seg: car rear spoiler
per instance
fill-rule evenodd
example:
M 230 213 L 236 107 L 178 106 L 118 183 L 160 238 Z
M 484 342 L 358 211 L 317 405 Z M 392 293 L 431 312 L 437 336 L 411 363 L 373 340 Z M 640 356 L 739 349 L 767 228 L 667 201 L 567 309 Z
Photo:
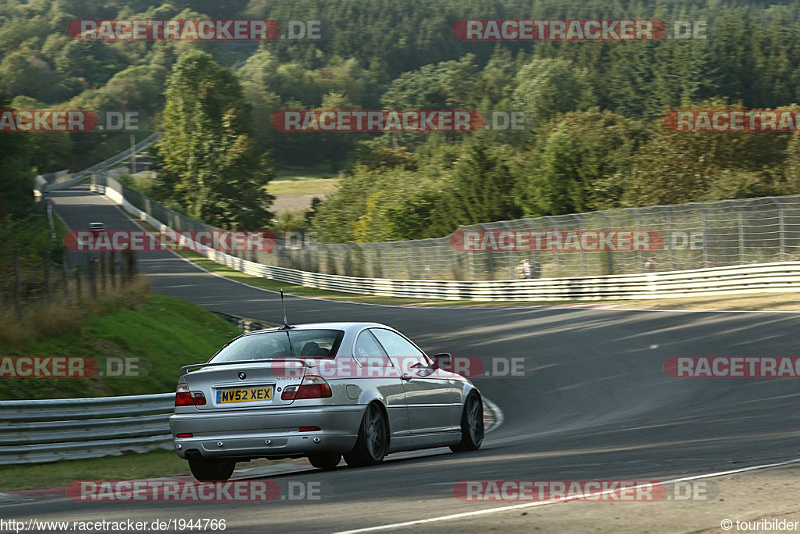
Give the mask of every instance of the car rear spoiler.
M 305 367 L 313 367 L 310 363 L 301 358 L 275 358 L 277 359 L 241 360 L 226 362 L 219 362 L 217 363 L 209 362 L 197 364 L 193 364 L 182 366 L 180 371 L 180 375 L 183 376 L 192 371 L 202 368 L 214 366 L 214 367 L 219 366 L 233 365 L 245 363 L 262 362 L 285 362 L 289 361 L 298 362 Z

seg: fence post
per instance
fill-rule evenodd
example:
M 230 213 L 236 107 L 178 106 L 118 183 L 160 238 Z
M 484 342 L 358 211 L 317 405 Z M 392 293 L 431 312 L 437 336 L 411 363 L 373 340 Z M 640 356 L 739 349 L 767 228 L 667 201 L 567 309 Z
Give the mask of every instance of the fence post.
M 95 264 L 96 260 L 90 259 L 88 263 L 88 278 L 91 296 L 94 300 L 97 296 L 96 275 L 96 266 Z
M 785 249 L 785 231 L 784 210 L 783 203 L 777 198 L 773 197 L 769 197 L 770 201 L 776 205 L 778 209 L 779 229 L 779 249 L 780 261 L 785 261 L 786 254 Z
M 474 253 L 471 249 L 468 253 L 469 265 L 469 280 L 475 280 L 475 273 L 473 255 Z
M 127 263 L 127 277 L 128 281 L 132 281 L 136 273 L 136 261 L 135 252 L 131 250 L 125 252 Z
M 557 246 L 554 253 L 554 257 L 556 264 L 556 276 L 561 276 L 561 256 Z M 553 232 L 558 232 L 559 228 L 558 224 L 553 216 L 545 216 L 551 223 L 553 227 Z M 549 241 L 546 238 L 545 242 Z
M 636 221 L 636 229 L 637 233 L 642 232 L 641 221 L 641 217 L 637 208 L 628 208 L 629 212 L 633 213 Z M 641 248 L 637 248 L 636 252 L 637 256 L 637 263 L 639 273 L 644 272 L 644 264 L 642 252 Z
M 530 243 L 532 266 L 534 274 L 534 278 L 541 278 L 542 274 L 542 264 L 539 263 L 537 259 L 537 250 L 533 232 L 536 230 L 535 219 L 529 219 L 531 228 L 531 238 Z
M 586 276 L 587 272 L 586 259 L 586 252 L 582 246 L 580 247 L 581 263 L 581 271 L 583 276 Z M 579 231 L 584 231 L 585 227 L 584 226 L 584 222 L 583 217 L 579 214 L 573 214 L 573 216 L 578 222 Z
M 515 260 L 513 254 L 513 249 L 516 244 L 516 240 L 513 237 L 511 241 L 515 244 L 506 253 L 507 262 L 509 267 L 509 279 L 516 279 L 515 266 Z M 501 221 L 500 223 L 505 231 L 510 231 L 514 235 L 514 230 L 510 228 L 507 221 Z M 500 244 L 499 235 L 498 234 L 498 249 Z
M 50 269 L 50 257 L 49 250 L 42 251 L 43 263 L 43 267 L 44 285 L 45 293 L 48 297 L 51 292 Z
M 76 303 L 80 303 L 82 295 L 82 288 L 81 267 L 77 266 L 75 270 L 76 290 L 77 294 L 76 295 Z
M 613 253 L 611 250 L 607 250 L 605 255 L 606 259 L 606 272 L 602 274 L 613 275 L 614 271 Z M 610 228 L 610 220 L 603 209 L 596 213 L 599 213 L 603 217 L 604 221 L 604 232 L 607 232 Z
M 101 253 L 98 261 L 100 265 L 101 279 L 101 291 L 105 292 L 106 288 L 106 260 L 107 254 Z
M 108 267 L 110 276 L 110 280 L 112 289 L 116 288 L 116 262 L 115 253 L 112 251 L 108 253 L 107 259 L 108 263 Z
M 673 216 L 672 211 L 669 207 L 665 206 L 656 206 L 656 208 L 663 212 L 666 212 L 667 215 L 668 227 L 667 231 L 668 239 L 666 242 L 666 247 L 668 252 L 668 256 L 670 265 L 670 270 L 675 270 L 673 245 Z M 664 243 L 663 236 L 662 238 L 662 244 Z
M 734 199 L 735 208 L 737 212 L 738 234 L 739 264 L 745 264 L 744 239 L 744 227 L 743 214 L 741 208 L 738 203 Z
M 68 277 L 66 261 L 62 265 L 62 289 L 64 301 L 64 305 L 68 305 L 69 301 L 68 281 Z
M 707 211 L 702 204 L 695 202 L 688 203 L 699 211 L 701 215 L 703 227 L 703 264 L 705 268 L 709 267 L 708 246 L 708 230 Z M 742 231 L 740 223 L 740 232 Z

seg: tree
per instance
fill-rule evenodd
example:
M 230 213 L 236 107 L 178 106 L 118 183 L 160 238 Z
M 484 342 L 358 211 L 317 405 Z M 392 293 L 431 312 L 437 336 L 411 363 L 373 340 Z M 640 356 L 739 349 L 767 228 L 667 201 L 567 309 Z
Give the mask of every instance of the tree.
M 265 158 L 256 154 L 250 132 L 250 108 L 244 101 L 239 83 L 229 70 L 216 64 L 210 55 L 197 51 L 180 56 L 167 82 L 166 99 L 162 129 L 164 134 L 158 148 L 163 167 L 166 193 L 173 199 L 181 203 L 190 215 L 204 221 L 224 228 L 243 229 L 258 229 L 267 225 L 271 217 L 268 208 L 272 198 L 264 189 L 272 174 Z
M 52 70 L 48 64 L 32 52 L 17 51 L 6 55 L 0 65 L 0 86 L 13 96 L 24 95 L 42 100 L 46 100 L 52 94 L 51 87 L 54 76 Z
M 782 181 L 783 168 L 790 133 L 762 133 L 674 132 L 666 128 L 662 119 L 652 122 L 652 136 L 632 159 L 632 172 L 622 199 L 624 205 L 630 206 L 680 203 L 694 201 L 739 198 L 756 195 L 778 194 L 784 185 Z M 720 99 L 714 99 L 686 108 L 702 110 L 742 109 L 742 103 L 731 105 Z
M 0 181 L 0 220 L 10 216 L 17 218 L 25 216 L 33 203 L 33 175 L 29 158 L 29 137 L 26 133 L 18 132 L 0 134 L 0 169 L 2 169 L 3 177 Z M 7 110 L 11 108 L 8 98 L 5 94 L 0 93 L 0 109 Z
M 561 116 L 558 122 L 540 135 L 535 149 L 532 164 L 523 170 L 524 174 L 521 178 L 526 195 L 526 215 L 533 216 L 565 214 L 617 207 L 624 185 L 624 179 L 630 174 L 630 159 L 645 139 L 644 129 L 632 120 L 613 113 L 594 109 L 586 112 L 572 112 Z
M 571 61 L 564 59 L 544 59 L 536 58 L 521 68 L 516 77 L 516 87 L 513 92 L 514 103 L 538 122 L 542 123 L 554 117 L 556 113 L 576 110 L 589 107 L 593 101 L 588 83 L 589 75 L 587 70 L 576 66 Z
M 501 220 L 518 218 L 522 213 L 514 193 L 515 182 L 509 167 L 500 156 L 484 145 L 478 133 L 476 139 L 463 143 L 462 156 L 457 162 L 453 170 L 444 195 L 441 212 L 435 215 L 437 228 L 441 236 L 451 232 L 460 225 L 483 223 Z

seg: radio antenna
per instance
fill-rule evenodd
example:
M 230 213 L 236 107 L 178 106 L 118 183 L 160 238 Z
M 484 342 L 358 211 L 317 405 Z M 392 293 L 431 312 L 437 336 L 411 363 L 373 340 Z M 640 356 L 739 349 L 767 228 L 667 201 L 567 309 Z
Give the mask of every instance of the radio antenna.
M 286 331 L 289 347 L 290 355 L 294 356 L 294 351 L 293 349 L 291 337 L 288 331 L 294 327 L 289 326 L 286 315 L 286 311 L 284 299 L 284 293 L 282 287 L 280 290 L 281 300 L 283 311 L 284 318 L 283 319 L 284 323 L 280 330 Z
M 281 300 L 283 312 L 283 324 L 284 322 L 282 329 L 283 329 L 287 330 L 292 328 L 288 323 L 286 312 L 283 289 L 281 287 L 280 292 Z

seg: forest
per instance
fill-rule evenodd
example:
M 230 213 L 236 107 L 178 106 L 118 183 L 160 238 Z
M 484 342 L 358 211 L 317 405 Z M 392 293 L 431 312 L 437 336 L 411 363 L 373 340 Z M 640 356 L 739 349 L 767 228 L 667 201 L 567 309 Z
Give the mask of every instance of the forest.
M 329 242 L 404 240 L 444 236 L 462 224 L 627 207 L 800 193 L 800 139 L 796 133 L 716 132 L 674 132 L 665 126 L 665 117 L 671 110 L 798 110 L 800 102 L 800 13 L 793 2 L 664 0 L 563 2 L 360 0 L 176 0 L 169 2 L 142 0 L 10 0 L 0 5 L 0 109 L 50 109 L 137 112 L 142 120 L 138 140 L 155 131 L 164 135 L 152 154 L 160 178 L 145 192 L 194 217 L 225 228 L 262 229 L 276 226 L 265 187 L 277 169 L 309 167 L 340 174 L 340 189 L 293 223 Z M 32 174 L 84 168 L 129 146 L 129 133 L 3 133 L 0 137 L 0 217 L 21 217 L 29 210 Z M 258 42 L 136 41 L 83 41 L 70 38 L 65 28 L 75 19 L 202 19 L 207 18 L 272 18 L 284 27 L 290 21 L 320 21 L 324 30 L 319 39 L 280 39 Z M 280 110 L 382 110 L 477 110 L 483 113 L 524 112 L 526 128 L 514 131 L 408 133 L 280 132 L 269 121 Z M 622 19 L 662 20 L 669 33 L 664 39 L 632 42 L 468 41 L 454 35 L 453 24 L 462 19 Z M 676 38 L 668 30 L 700 20 L 705 31 L 699 38 Z

